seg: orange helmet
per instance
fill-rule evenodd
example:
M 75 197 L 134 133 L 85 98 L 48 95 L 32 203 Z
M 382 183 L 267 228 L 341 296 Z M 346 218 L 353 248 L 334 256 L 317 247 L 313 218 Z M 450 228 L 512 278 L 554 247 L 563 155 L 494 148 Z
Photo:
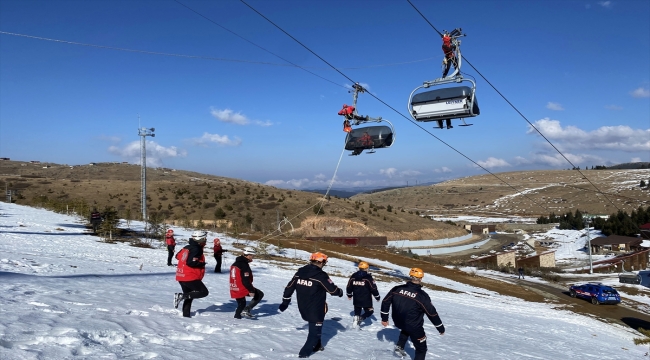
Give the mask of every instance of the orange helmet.
M 324 263 L 327 262 L 328 256 L 320 252 L 317 252 L 310 255 L 310 261 L 316 261 Z
M 411 270 L 410 268 L 409 276 L 419 279 L 422 279 L 424 275 L 424 273 L 422 269 L 418 268 L 412 268 Z
M 369 264 L 367 262 L 363 261 L 361 261 L 360 263 L 359 261 L 358 267 L 360 270 L 364 270 L 364 271 L 369 269 Z

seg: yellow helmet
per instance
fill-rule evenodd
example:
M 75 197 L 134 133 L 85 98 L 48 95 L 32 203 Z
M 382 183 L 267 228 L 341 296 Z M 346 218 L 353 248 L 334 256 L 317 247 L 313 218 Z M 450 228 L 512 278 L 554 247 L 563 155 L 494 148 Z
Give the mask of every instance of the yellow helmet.
M 328 257 L 328 256 L 320 252 L 317 252 L 310 255 L 310 261 L 316 261 L 324 263 L 327 261 Z
M 416 278 L 421 279 L 424 277 L 424 273 L 422 269 L 418 268 L 412 268 L 409 273 L 409 276 Z
M 358 267 L 360 270 L 364 270 L 364 271 L 369 269 L 369 264 L 367 262 L 363 261 L 361 261 L 360 263 L 359 261 Z

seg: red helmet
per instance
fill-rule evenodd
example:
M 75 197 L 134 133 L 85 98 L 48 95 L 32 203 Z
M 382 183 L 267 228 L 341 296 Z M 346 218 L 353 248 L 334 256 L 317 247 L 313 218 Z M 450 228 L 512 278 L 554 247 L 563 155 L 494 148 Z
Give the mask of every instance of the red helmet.
M 174 231 L 172 229 L 168 229 L 166 233 L 169 235 L 173 235 Z
M 219 238 L 215 238 L 214 241 L 214 243 L 215 245 L 220 244 L 220 239 Z
M 448 35 L 444 35 L 442 39 L 443 39 L 443 43 L 448 44 L 450 43 L 451 39 Z

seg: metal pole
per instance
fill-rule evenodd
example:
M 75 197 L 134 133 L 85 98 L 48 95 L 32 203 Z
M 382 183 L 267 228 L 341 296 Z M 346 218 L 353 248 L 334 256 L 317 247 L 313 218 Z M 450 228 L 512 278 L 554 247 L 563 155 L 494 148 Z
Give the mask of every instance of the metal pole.
M 146 136 L 156 137 L 154 133 L 155 128 L 145 128 L 143 127 L 138 129 L 138 134 L 141 138 L 141 203 L 142 219 L 145 223 L 147 220 L 147 211 L 146 204 L 147 200 L 146 193 Z
M 589 228 L 590 222 L 590 218 L 588 217 L 586 218 L 587 228 L 587 233 L 589 252 L 589 260 L 590 270 L 590 274 L 594 274 L 593 273 L 592 252 L 590 238 L 590 226 Z

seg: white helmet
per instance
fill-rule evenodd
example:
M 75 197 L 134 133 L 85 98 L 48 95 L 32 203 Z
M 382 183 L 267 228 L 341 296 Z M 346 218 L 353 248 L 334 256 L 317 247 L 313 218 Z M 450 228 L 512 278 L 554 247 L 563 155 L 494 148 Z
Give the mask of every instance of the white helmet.
M 253 248 L 249 246 L 243 249 L 243 254 L 246 255 L 254 255 L 256 254 L 256 250 Z
M 192 239 L 193 239 L 196 241 L 206 241 L 207 239 L 207 233 L 206 231 L 198 230 L 196 231 L 194 231 L 191 235 Z

